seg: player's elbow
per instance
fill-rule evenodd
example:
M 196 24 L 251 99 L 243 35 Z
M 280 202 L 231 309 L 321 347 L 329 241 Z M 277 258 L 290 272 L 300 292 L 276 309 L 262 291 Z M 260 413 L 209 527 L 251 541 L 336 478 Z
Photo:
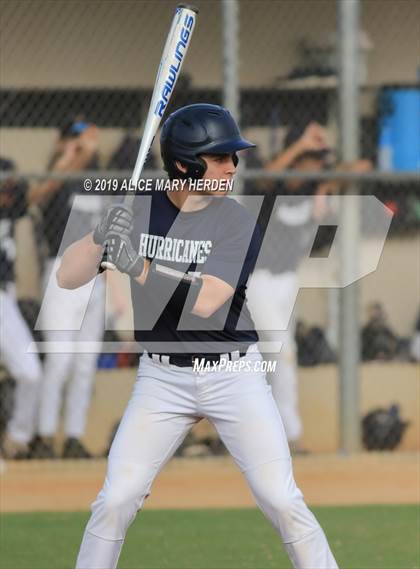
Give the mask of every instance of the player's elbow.
M 195 315 L 206 319 L 210 317 L 222 306 L 223 302 L 219 300 L 211 298 L 207 298 L 204 296 L 200 295 L 197 300 L 192 311 Z
M 215 276 L 203 275 L 203 286 L 194 306 L 192 313 L 202 318 L 209 318 L 231 298 L 234 293 L 233 287 Z
M 68 279 L 63 271 L 59 268 L 56 273 L 56 281 L 59 287 L 65 289 L 72 289 L 76 288 L 72 282 Z
M 82 283 L 77 281 L 68 274 L 62 266 L 62 264 L 56 272 L 56 281 L 59 287 L 65 289 L 69 290 L 73 290 L 81 286 Z
M 206 319 L 213 315 L 215 311 L 219 308 L 214 306 L 210 303 L 197 301 L 192 311 L 193 314 L 202 318 Z

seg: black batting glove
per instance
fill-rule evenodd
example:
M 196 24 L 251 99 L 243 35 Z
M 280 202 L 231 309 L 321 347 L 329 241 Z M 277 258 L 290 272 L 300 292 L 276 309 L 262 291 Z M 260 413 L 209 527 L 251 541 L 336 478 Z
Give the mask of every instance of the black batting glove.
M 143 271 L 144 265 L 144 260 L 135 250 L 131 242 L 130 236 L 123 232 L 109 232 L 104 243 L 106 254 L 106 261 L 114 264 L 119 271 L 127 274 L 134 278 L 140 276 Z
M 103 245 L 109 232 L 114 232 L 129 235 L 133 228 L 133 215 L 131 209 L 121 204 L 115 204 L 107 207 L 103 214 L 101 219 L 93 232 L 93 241 L 98 245 Z

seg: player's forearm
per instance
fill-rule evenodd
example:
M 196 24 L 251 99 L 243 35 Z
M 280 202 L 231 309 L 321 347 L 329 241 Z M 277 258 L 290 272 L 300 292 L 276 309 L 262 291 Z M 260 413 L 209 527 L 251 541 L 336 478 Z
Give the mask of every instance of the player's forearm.
M 32 205 L 37 205 L 41 204 L 45 201 L 52 195 L 60 189 L 62 182 L 55 180 L 48 180 L 43 182 L 36 184 L 30 187 L 27 193 L 27 202 Z
M 227 300 L 233 296 L 235 290 L 230 285 L 218 278 L 210 275 L 203 275 L 202 278 L 203 283 L 199 294 L 192 310 L 192 314 L 199 316 L 203 318 L 208 318 L 222 306 Z
M 334 170 L 339 173 L 344 172 L 354 173 L 358 173 L 362 174 L 368 172 L 372 170 L 372 163 L 368 160 L 364 159 L 360 159 L 352 162 L 344 162 L 337 165 Z M 328 193 L 332 193 L 336 192 L 352 183 L 351 180 L 345 180 L 338 178 L 336 179 L 332 179 L 324 183 Z
M 283 152 L 279 154 L 273 159 L 265 165 L 265 170 L 268 171 L 279 172 L 288 169 L 302 152 L 302 148 L 299 141 L 290 146 Z
M 234 288 L 219 278 L 211 275 L 203 275 L 197 278 L 194 278 L 175 269 L 162 266 L 158 264 L 151 267 L 147 260 L 146 262 L 146 276 L 134 278 L 139 284 L 148 286 L 157 295 L 162 294 L 162 298 L 168 300 L 169 296 L 172 296 L 172 302 L 197 316 L 204 318 L 208 318 L 226 302 L 234 293 Z
M 80 240 L 74 243 L 66 249 L 56 276 L 58 284 L 61 288 L 74 289 L 84 285 L 94 278 L 97 274 L 100 261 L 102 257 L 103 249 L 101 245 L 95 245 L 91 233 Z

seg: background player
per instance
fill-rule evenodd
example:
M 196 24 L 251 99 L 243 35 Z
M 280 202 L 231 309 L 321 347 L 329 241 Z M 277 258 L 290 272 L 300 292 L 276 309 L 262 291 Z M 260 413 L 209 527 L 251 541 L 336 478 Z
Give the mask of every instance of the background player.
M 46 341 L 101 341 L 104 328 L 104 303 L 105 299 L 103 278 L 98 279 L 91 296 L 89 287 L 83 287 L 70 293 L 58 287 L 54 278 L 50 278 L 51 272 L 58 262 L 64 248 L 84 235 L 96 224 L 100 216 L 101 200 L 95 196 L 81 196 L 82 186 L 80 180 L 66 181 L 49 180 L 31 187 L 29 194 L 30 202 L 40 206 L 43 213 L 43 232 L 48 246 L 49 254 L 44 273 L 44 291 L 48 290 L 48 302 L 44 303 L 45 309 L 40 313 Z M 38 431 L 39 435 L 32 448 L 32 458 L 55 458 L 54 441 L 63 400 L 65 395 L 65 412 L 64 429 L 66 437 L 63 452 L 63 458 L 88 458 L 90 454 L 80 440 L 84 433 L 96 369 L 97 353 L 73 353 L 66 351 L 62 353 L 50 353 L 46 354 L 44 377 L 41 393 Z M 98 129 L 81 115 L 68 120 L 62 127 L 49 168 L 54 171 L 73 173 L 88 169 L 97 169 Z M 51 325 L 59 314 L 68 321 L 78 322 L 85 305 L 88 306 L 81 329 L 73 331 L 53 330 Z M 71 224 L 67 225 L 71 209 L 75 214 Z
M 38 404 L 38 397 L 42 375 L 41 363 L 37 354 L 26 351 L 33 340 L 31 333 L 20 311 L 16 298 L 15 273 L 15 265 L 18 256 L 22 254 L 22 248 L 15 238 L 16 223 L 27 214 L 27 187 L 17 182 L 12 175 L 15 169 L 12 161 L 0 157 L 0 170 L 11 175 L 3 181 L 0 188 L 0 289 L 1 319 L 0 344 L 1 362 L 16 381 L 16 385 L 12 415 L 7 427 L 6 436 L 2 446 L 4 457 L 12 459 L 27 458 L 29 449 L 29 444 L 35 434 Z
M 294 568 L 326 569 L 337 567 L 322 530 L 307 507 L 293 479 L 290 456 L 279 413 L 261 371 L 257 371 L 261 357 L 255 345 L 258 338 L 246 305 L 246 283 L 258 253 L 259 241 L 253 218 L 235 201 L 224 196 L 190 195 L 186 186 L 185 191 L 153 192 L 148 201 L 138 197 L 134 215 L 121 206 L 110 207 L 94 232 L 73 245 L 65 252 L 57 276 L 60 286 L 73 288 L 95 277 L 105 241 L 110 259 L 120 271 L 130 274 L 136 338 L 146 350 L 141 359 L 136 385 L 110 451 L 106 481 L 92 508 L 92 515 L 85 532 L 77 563 L 78 568 L 116 567 L 127 529 L 149 493 L 155 476 L 174 453 L 193 424 L 205 416 L 212 422 L 247 480 L 259 505 L 283 539 Z M 182 108 L 168 118 L 162 129 L 161 148 L 164 165 L 171 179 L 197 178 L 230 180 L 235 173 L 237 161 L 236 151 L 254 146 L 241 137 L 235 122 L 226 109 L 213 105 L 198 104 Z M 228 371 L 194 372 L 193 363 L 198 360 L 250 364 L 250 373 Z M 146 309 L 156 304 L 165 307 L 150 327 L 154 314 Z M 184 276 L 174 283 L 173 270 Z
M 263 186 L 266 196 L 260 217 L 261 226 L 265 229 L 270 222 L 270 227 L 264 245 L 264 254 L 260 255 L 256 269 L 250 282 L 248 297 L 256 326 L 265 341 L 282 341 L 281 351 L 269 356 L 276 361 L 275 372 L 270 373 L 269 380 L 273 390 L 273 395 L 281 414 L 288 440 L 292 451 L 298 453 L 307 451 L 301 446 L 302 425 L 298 405 L 298 394 L 294 315 L 290 316 L 299 290 L 298 269 L 311 250 L 316 227 L 328 213 L 328 195 L 338 191 L 340 184 L 335 181 L 322 182 L 295 178 L 276 184 L 265 183 L 259 185 L 259 191 Z M 292 126 L 285 138 L 283 151 L 265 166 L 265 170 L 277 172 L 289 169 L 305 172 L 326 170 L 330 150 L 325 129 L 316 123 Z M 361 160 L 345 167 L 350 170 L 362 172 L 370 168 L 369 161 Z M 336 169 L 344 169 L 343 165 Z

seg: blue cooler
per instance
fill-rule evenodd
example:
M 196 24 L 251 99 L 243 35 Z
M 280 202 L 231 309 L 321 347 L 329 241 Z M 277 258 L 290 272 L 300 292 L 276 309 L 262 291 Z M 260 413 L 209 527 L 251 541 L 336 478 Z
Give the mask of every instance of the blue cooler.
M 117 367 L 117 354 L 105 353 L 103 353 L 98 356 L 97 364 L 97 368 L 100 369 L 113 369 Z
M 378 145 L 379 167 L 384 170 L 388 169 L 404 171 L 420 170 L 420 87 L 394 87 L 392 88 L 384 88 L 380 97 L 380 124 Z

